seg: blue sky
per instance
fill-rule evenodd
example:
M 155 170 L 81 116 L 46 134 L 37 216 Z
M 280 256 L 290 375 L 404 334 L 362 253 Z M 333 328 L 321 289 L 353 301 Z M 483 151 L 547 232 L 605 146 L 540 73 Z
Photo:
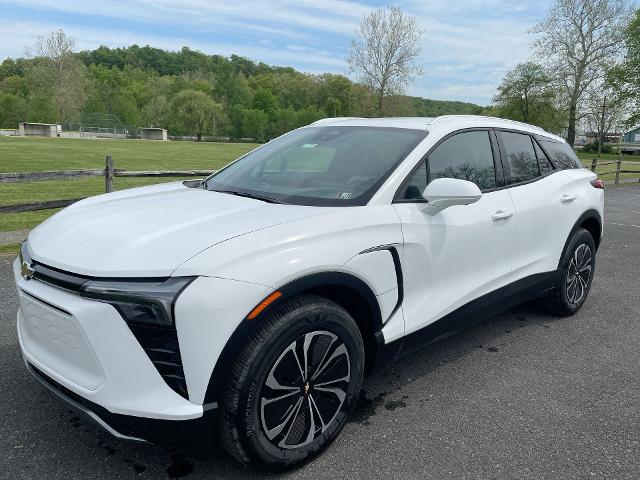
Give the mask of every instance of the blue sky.
M 38 36 L 60 28 L 75 39 L 78 49 L 91 49 L 100 45 L 123 46 L 135 43 L 173 50 L 186 46 L 208 53 L 237 54 L 275 65 L 291 66 L 309 73 L 348 73 L 345 59 L 350 41 L 362 16 L 388 3 L 377 0 L 360 1 L 338 0 L 228 0 L 224 1 L 188 0 L 126 0 L 89 1 L 85 0 L 30 0 L 10 1 L 0 0 L 0 58 L 23 56 L 25 46 L 33 44 Z M 544 16 L 549 0 L 403 0 L 392 3 L 415 16 L 424 33 L 419 63 L 425 73 L 409 87 L 408 93 L 427 98 L 470 101 L 488 105 L 503 74 L 517 63 L 528 59 L 531 53 L 529 47 L 533 37 L 526 31 Z

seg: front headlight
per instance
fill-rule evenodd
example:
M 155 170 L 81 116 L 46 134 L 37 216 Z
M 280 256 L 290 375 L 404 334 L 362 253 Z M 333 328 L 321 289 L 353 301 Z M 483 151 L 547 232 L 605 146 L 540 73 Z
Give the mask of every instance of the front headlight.
M 174 307 L 177 297 L 188 284 L 193 281 L 195 277 L 176 277 L 160 281 L 154 280 L 147 281 L 89 280 L 82 284 L 80 288 L 80 295 L 113 305 L 127 322 L 147 324 L 158 326 L 173 326 L 175 321 L 174 316 Z

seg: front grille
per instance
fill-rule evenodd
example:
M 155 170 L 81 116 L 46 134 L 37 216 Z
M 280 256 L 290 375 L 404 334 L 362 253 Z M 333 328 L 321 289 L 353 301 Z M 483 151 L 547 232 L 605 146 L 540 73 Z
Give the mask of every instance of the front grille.
M 186 383 L 181 358 L 177 334 L 175 327 L 128 323 L 130 329 L 168 386 L 185 398 L 188 398 Z
M 168 386 L 184 398 L 188 399 L 188 395 L 175 326 L 157 326 L 128 322 L 123 316 L 123 319 Z M 30 258 L 25 243 L 21 249 L 22 258 L 30 264 L 34 271 L 33 278 L 74 293 L 79 293 L 83 284 L 90 280 L 101 280 L 98 278 L 85 276 L 64 271 L 45 265 Z

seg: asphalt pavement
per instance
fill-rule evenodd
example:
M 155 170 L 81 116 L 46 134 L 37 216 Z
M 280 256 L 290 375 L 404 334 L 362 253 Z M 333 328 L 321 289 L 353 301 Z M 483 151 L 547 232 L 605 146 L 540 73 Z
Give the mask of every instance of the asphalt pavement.
M 570 318 L 552 318 L 534 303 L 524 305 L 402 359 L 365 380 L 364 393 L 353 419 L 333 445 L 318 459 L 282 477 L 318 479 L 360 478 L 439 479 L 640 479 L 640 186 L 606 190 L 605 236 L 597 257 L 596 274 L 590 294 L 579 314 Z M 155 479 L 184 478 L 188 480 L 248 478 L 265 475 L 242 468 L 218 449 L 206 460 L 195 459 L 183 451 L 119 443 L 64 408 L 27 373 L 20 354 L 15 329 L 17 299 L 8 256 L 0 259 L 0 479 L 105 479 L 128 478 Z

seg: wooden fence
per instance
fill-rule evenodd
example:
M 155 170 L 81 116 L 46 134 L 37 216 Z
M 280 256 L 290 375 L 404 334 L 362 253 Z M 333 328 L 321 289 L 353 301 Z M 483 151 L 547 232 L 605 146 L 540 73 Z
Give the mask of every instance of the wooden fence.
M 620 185 L 620 174 L 636 174 L 640 177 L 640 170 L 622 170 L 622 164 L 624 163 L 639 166 L 640 162 L 635 162 L 625 161 L 620 158 L 614 161 L 599 161 L 596 157 L 592 161 L 591 168 L 592 172 L 596 173 L 597 167 L 600 166 L 611 165 L 615 165 L 615 170 L 604 172 L 597 172 L 600 176 L 604 175 L 615 174 L 615 185 Z
M 113 182 L 115 177 L 206 177 L 216 171 L 194 170 L 148 171 L 131 171 L 116 169 L 112 158 L 109 154 L 106 158 L 105 169 L 34 172 L 30 173 L 23 172 L 15 173 L 0 173 L 0 183 L 33 182 L 49 180 L 75 179 L 85 177 L 94 177 L 103 176 L 105 180 L 105 193 L 113 192 Z M 84 198 L 79 198 L 38 202 L 0 206 L 0 213 L 16 213 L 65 207 Z

